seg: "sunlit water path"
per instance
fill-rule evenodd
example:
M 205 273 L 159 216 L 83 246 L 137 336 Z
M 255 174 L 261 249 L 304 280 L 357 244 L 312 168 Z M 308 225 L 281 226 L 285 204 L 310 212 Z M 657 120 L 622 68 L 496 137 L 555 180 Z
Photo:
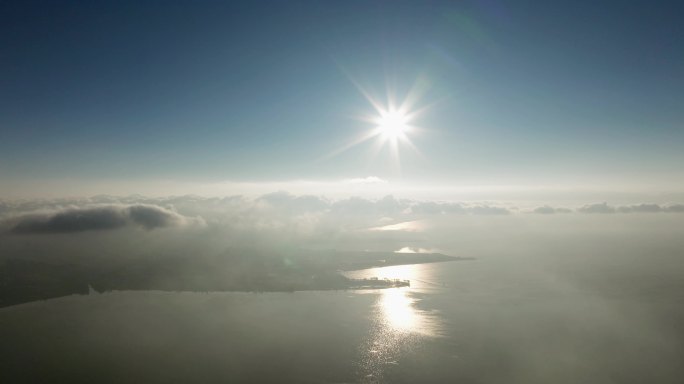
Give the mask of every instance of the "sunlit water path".
M 592 383 L 637 383 L 649 376 L 659 383 L 677 383 L 683 372 L 680 363 L 683 355 L 681 295 L 671 280 L 630 280 L 628 285 L 603 280 L 602 285 L 576 284 L 563 277 L 561 264 L 484 259 L 473 261 L 400 266 L 349 272 L 350 276 L 411 279 L 411 287 L 380 290 L 277 293 L 212 293 L 122 292 L 66 297 L 0 309 L 0 355 L 3 374 L 27 379 L 23 382 L 164 382 L 417 383 L 461 382 L 466 383 L 575 383 L 581 377 L 588 377 Z

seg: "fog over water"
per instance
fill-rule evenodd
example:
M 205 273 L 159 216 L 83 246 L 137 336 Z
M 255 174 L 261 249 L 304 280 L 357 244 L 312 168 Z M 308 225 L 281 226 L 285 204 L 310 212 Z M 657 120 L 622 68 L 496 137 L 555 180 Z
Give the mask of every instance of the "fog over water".
M 0 308 L 0 355 L 3 374 L 24 382 L 38 380 L 80 382 L 188 382 L 357 382 L 572 383 L 678 383 L 684 373 L 680 363 L 684 357 L 684 262 L 684 216 L 675 213 L 653 212 L 594 214 L 578 212 L 546 215 L 527 213 L 488 215 L 469 213 L 410 216 L 422 224 L 392 230 L 360 230 L 388 222 L 381 213 L 350 219 L 363 224 L 340 232 L 321 232 L 319 226 L 328 223 L 325 215 L 309 220 L 312 225 L 283 240 L 272 227 L 232 222 L 246 233 L 275 236 L 275 243 L 325 249 L 346 247 L 358 250 L 438 250 L 446 254 L 476 258 L 455 262 L 397 266 L 346 272 L 347 276 L 411 279 L 411 287 L 382 290 L 267 293 L 119 291 L 72 296 Z M 206 217 L 203 222 L 150 230 L 136 227 L 81 233 L 67 239 L 51 234 L 5 236 L 3 249 L 30 254 L 50 245 L 59 253 L 78 252 L 103 259 L 121 254 L 121 250 L 136 247 L 137 258 L 174 249 L 178 252 L 207 252 L 227 246 L 225 238 L 218 243 L 219 224 Z M 277 222 L 289 214 L 270 216 L 270 223 L 279 228 Z M 177 216 L 194 217 L 191 212 L 177 209 Z M 338 212 L 338 226 L 345 226 L 344 213 Z M 188 243 L 183 231 L 191 231 L 195 240 Z M 24 236 L 36 237 L 29 244 Z
M 358 0 L 354 1 L 0 0 L 0 384 L 198 383 L 387 384 L 682 384 L 684 375 L 684 1 Z

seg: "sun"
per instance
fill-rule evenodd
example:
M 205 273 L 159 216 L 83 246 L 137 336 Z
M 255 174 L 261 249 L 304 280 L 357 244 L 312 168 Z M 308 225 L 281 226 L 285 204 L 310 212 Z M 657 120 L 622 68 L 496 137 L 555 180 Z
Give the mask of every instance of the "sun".
M 431 105 L 420 102 L 430 83 L 421 76 L 417 78 L 411 88 L 407 91 L 402 99 L 392 90 L 397 87 L 388 84 L 386 98 L 384 102 L 373 96 L 363 86 L 348 75 L 350 80 L 367 100 L 375 111 L 371 114 L 355 115 L 355 119 L 369 124 L 368 129 L 361 132 L 349 142 L 323 157 L 325 159 L 331 158 L 356 146 L 368 141 L 374 141 L 369 158 L 373 161 L 380 152 L 389 153 L 391 160 L 388 164 L 395 173 L 401 175 L 401 168 L 400 153 L 407 149 L 419 157 L 423 157 L 412 141 L 412 136 L 419 136 L 427 130 L 414 123 Z
M 396 140 L 397 139 L 404 138 L 409 129 L 409 119 L 407 115 L 397 110 L 389 110 L 387 111 L 381 111 L 379 116 L 376 121 L 378 131 L 384 138 Z

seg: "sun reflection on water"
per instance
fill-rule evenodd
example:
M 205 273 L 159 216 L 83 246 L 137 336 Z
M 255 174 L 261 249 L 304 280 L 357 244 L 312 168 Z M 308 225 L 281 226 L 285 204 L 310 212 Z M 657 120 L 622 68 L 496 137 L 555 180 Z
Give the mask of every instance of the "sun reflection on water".
M 387 325 L 395 330 L 406 332 L 417 331 L 418 319 L 418 315 L 413 305 L 415 301 L 408 296 L 406 289 L 390 289 L 383 291 L 378 303 L 385 321 Z
M 376 292 L 378 296 L 374 307 L 373 324 L 368 337 L 361 347 L 360 378 L 362 383 L 378 383 L 386 381 L 386 374 L 397 366 L 401 364 L 401 358 L 415 350 L 425 338 L 439 337 L 439 318 L 436 313 L 419 308 L 420 297 L 428 292 L 410 287 L 384 289 Z M 404 265 L 368 270 L 366 273 L 382 278 L 410 279 L 413 287 L 413 280 L 426 281 L 419 266 L 413 265 Z

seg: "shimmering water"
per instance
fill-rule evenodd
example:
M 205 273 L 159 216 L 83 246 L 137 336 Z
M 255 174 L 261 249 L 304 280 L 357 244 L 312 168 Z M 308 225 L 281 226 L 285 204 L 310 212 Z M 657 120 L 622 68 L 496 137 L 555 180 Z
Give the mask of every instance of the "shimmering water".
M 638 246 L 627 243 L 606 248 L 594 243 L 585 247 L 599 252 L 565 254 L 559 246 L 556 253 L 545 253 L 531 245 L 512 256 L 497 251 L 481 253 L 476 260 L 383 268 L 350 272 L 350 276 L 411 279 L 411 287 L 373 291 L 270 293 L 209 293 L 121 292 L 69 297 L 0 309 L 0 369 L 3 383 L 35 382 L 135 382 L 158 383 L 188 382 L 393 383 L 679 383 L 684 375 L 684 284 L 680 242 L 647 241 Z

